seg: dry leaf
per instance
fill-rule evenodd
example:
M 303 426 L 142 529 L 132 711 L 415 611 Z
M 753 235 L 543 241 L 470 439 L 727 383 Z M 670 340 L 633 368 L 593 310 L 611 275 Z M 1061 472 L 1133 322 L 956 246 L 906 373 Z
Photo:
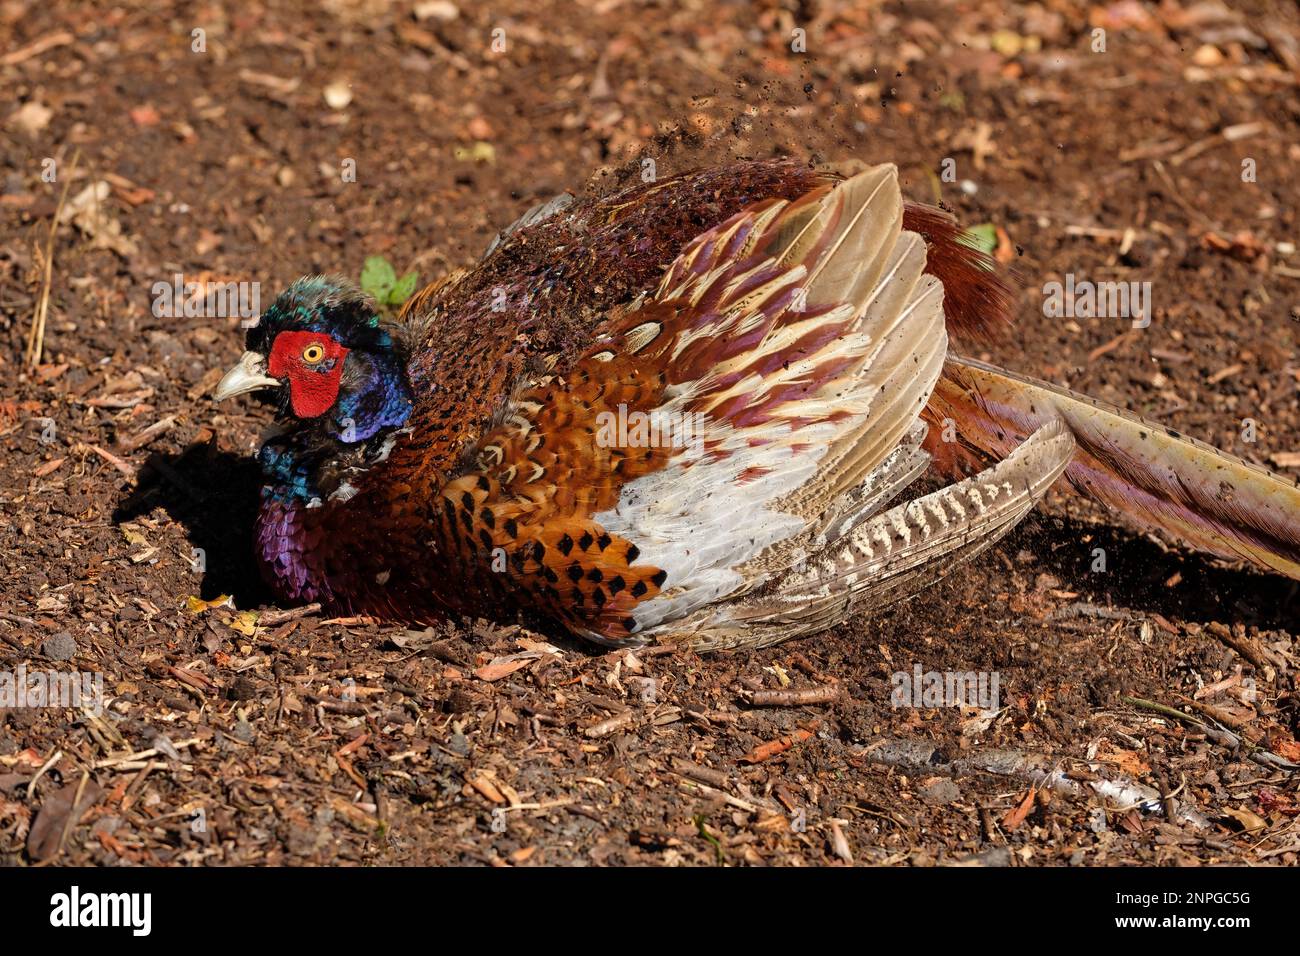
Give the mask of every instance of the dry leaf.
M 1034 805 L 1035 798 L 1037 793 L 1036 788 L 1031 787 L 1019 805 L 1004 815 L 1001 826 L 1008 831 L 1013 831 L 1021 825 Z
M 186 601 L 186 610 L 195 615 L 200 614 L 212 609 L 225 606 L 233 607 L 232 595 L 224 594 L 210 601 L 206 601 L 196 596 L 187 596 Z
M 518 655 L 512 655 L 495 659 L 488 664 L 474 671 L 474 676 L 489 682 L 499 680 L 520 669 L 539 658 L 538 654 L 534 652 L 528 652 Z
M 112 189 L 106 180 L 99 180 L 88 185 L 67 203 L 62 215 L 63 220 L 71 223 L 91 240 L 90 247 L 108 249 L 125 258 L 136 255 L 137 248 L 133 240 L 124 235 L 121 223 L 111 215 L 106 203 Z
M 258 612 L 253 610 L 246 610 L 238 613 L 232 617 L 228 624 L 232 629 L 246 636 L 253 637 L 256 631 Z
M 38 862 L 53 859 L 58 853 L 66 831 L 70 831 L 98 799 L 102 789 L 95 782 L 87 780 L 82 789 L 79 782 L 69 783 L 45 798 L 28 834 L 27 849 L 32 859 Z M 73 802 L 80 787 L 83 791 L 74 809 Z
M 1126 774 L 1135 778 L 1143 776 L 1151 771 L 1149 765 L 1143 761 L 1137 752 L 1114 747 L 1109 741 L 1103 741 L 1098 748 L 1096 755 L 1098 759 L 1115 765 Z
M 1248 832 L 1265 829 L 1268 825 L 1266 820 L 1248 809 L 1242 808 L 1224 808 L 1221 814 L 1236 821 L 1244 831 Z

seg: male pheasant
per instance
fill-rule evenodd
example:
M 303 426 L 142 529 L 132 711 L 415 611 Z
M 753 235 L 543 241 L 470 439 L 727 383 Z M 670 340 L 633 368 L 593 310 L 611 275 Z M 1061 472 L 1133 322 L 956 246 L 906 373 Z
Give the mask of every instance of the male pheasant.
M 247 353 L 217 386 L 217 400 L 264 387 L 277 390 L 278 424 L 258 453 L 266 477 L 256 534 L 259 565 L 279 599 L 413 623 L 466 614 L 539 619 L 609 646 L 666 640 L 704 648 L 762 645 L 829 627 L 853 612 L 908 596 L 996 541 L 1019 521 L 1063 472 L 1073 488 L 1103 501 L 1143 529 L 1167 532 L 1209 553 L 1300 578 L 1300 490 L 1276 475 L 1091 399 L 962 357 L 949 349 L 949 336 L 986 336 L 1007 320 L 1008 295 L 986 256 L 961 241 L 960 228 L 941 211 L 903 202 L 893 165 L 834 170 L 776 160 L 731 164 L 579 201 L 565 195 L 533 209 L 494 241 L 484 260 L 417 293 L 396 322 L 382 320 L 370 299 L 342 277 L 314 276 L 295 281 L 247 332 Z M 956 483 L 894 503 L 926 471 Z

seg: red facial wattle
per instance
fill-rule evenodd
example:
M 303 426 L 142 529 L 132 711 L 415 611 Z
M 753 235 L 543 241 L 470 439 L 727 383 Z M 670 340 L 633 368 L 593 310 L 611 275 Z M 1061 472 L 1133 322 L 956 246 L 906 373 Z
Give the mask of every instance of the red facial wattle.
M 326 412 L 335 402 L 337 398 L 345 359 L 349 350 L 326 334 L 307 331 L 286 331 L 276 337 L 268 361 L 268 371 L 271 376 L 289 380 L 291 404 L 294 414 L 301 418 L 314 418 Z

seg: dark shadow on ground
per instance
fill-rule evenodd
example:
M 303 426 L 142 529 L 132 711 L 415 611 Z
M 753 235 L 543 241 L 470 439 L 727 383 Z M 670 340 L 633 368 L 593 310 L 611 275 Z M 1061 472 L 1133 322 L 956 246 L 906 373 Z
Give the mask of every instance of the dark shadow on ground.
M 127 521 L 161 506 L 172 519 L 185 527 L 197 557 L 204 561 L 200 596 L 209 600 L 223 594 L 233 594 L 237 608 L 255 607 L 272 601 L 272 596 L 259 577 L 254 560 L 253 527 L 258 505 L 261 473 L 254 459 L 221 451 L 213 445 L 195 443 L 178 455 L 153 454 L 141 469 L 137 489 L 114 509 L 113 522 Z
M 1119 527 L 1094 524 L 1068 517 L 1040 516 L 1027 530 L 1026 542 L 1043 561 L 1043 570 L 1059 578 L 1063 590 L 1081 592 L 1082 598 L 1100 605 L 1113 605 L 1196 621 L 1240 622 L 1266 629 L 1292 629 L 1300 612 L 1300 582 L 1254 570 L 1228 566 L 1204 555 L 1180 550 L 1166 550 L 1151 539 Z M 1105 551 L 1105 572 L 1093 570 L 1096 548 Z

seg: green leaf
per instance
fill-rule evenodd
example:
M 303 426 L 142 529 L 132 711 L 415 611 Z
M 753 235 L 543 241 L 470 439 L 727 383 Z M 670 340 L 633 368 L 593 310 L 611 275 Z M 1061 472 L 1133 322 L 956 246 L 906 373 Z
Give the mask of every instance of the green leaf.
M 389 293 L 387 299 L 388 304 L 397 307 L 406 302 L 416 290 L 418 279 L 418 271 L 411 271 L 404 275 L 396 281 Z
M 998 245 L 996 226 L 992 223 L 985 223 L 968 228 L 958 237 L 961 242 L 986 254 L 992 256 Z
M 361 274 L 360 283 L 364 291 L 371 295 L 377 302 L 382 303 L 386 302 L 396 280 L 395 272 L 392 266 L 384 256 L 371 256 L 366 259 Z

